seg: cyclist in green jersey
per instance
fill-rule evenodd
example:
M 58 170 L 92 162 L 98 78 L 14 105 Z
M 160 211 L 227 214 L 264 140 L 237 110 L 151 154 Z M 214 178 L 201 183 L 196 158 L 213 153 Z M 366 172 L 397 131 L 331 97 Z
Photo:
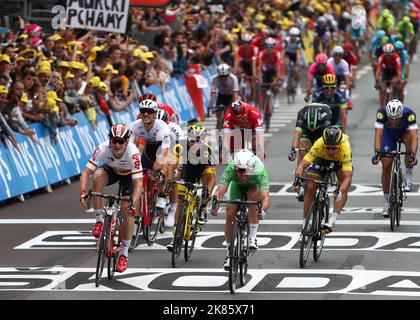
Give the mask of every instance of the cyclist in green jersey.
M 233 161 L 229 163 L 222 176 L 218 187 L 215 196 L 217 200 L 221 200 L 230 186 L 229 200 L 242 200 L 255 201 L 261 198 L 262 204 L 262 209 L 261 213 L 257 213 L 257 208 L 254 204 L 249 206 L 248 215 L 250 230 L 250 238 L 248 250 L 254 252 L 258 249 L 256 237 L 259 223 L 259 220 L 263 220 L 269 208 L 269 176 L 265 167 L 261 160 L 250 151 L 243 148 L 235 154 Z M 230 242 L 233 230 L 233 226 L 234 218 L 239 208 L 237 205 L 227 205 L 226 211 L 225 237 L 228 253 L 224 263 L 224 269 L 229 271 L 229 250 Z M 217 215 L 217 208 L 214 207 L 213 214 Z

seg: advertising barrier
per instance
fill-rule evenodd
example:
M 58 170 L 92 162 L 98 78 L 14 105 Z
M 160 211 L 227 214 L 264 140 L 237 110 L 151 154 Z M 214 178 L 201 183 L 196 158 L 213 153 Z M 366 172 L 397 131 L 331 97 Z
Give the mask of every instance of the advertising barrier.
M 79 122 L 74 128 L 69 126 L 57 129 L 57 141 L 53 142 L 46 128 L 37 123 L 29 126 L 35 131 L 40 144 L 34 142 L 26 136 L 16 133 L 15 135 L 21 152 L 17 151 L 8 140 L 7 146 L 0 144 L 0 201 L 19 196 L 66 180 L 72 177 L 80 175 L 96 146 L 108 139 L 109 126 L 106 118 L 98 112 L 98 128 L 94 131 L 83 113 L 76 113 L 71 116 Z M 153 92 L 157 97 L 158 101 L 171 105 L 179 115 L 181 124 L 185 124 L 190 120 L 198 117 L 197 111 L 188 92 L 183 77 L 171 79 L 164 92 L 157 86 L 150 86 L 145 91 Z M 113 121 L 128 124 L 135 120 L 138 114 L 138 102 L 134 101 L 128 111 L 112 112 Z M 211 67 L 210 71 L 204 69 L 202 74 L 210 84 L 216 69 Z M 210 98 L 207 90 L 203 90 L 203 96 L 204 104 L 207 108 Z

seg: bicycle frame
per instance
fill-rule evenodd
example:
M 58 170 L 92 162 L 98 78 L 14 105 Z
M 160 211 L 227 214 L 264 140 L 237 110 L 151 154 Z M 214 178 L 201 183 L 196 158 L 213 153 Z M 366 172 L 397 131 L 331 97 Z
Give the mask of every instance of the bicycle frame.
M 156 171 L 152 169 L 143 169 L 143 181 L 144 191 L 142 195 L 142 222 L 143 226 L 151 226 L 151 210 L 152 200 L 156 193 L 159 194 L 160 187 L 164 180 L 160 171 Z

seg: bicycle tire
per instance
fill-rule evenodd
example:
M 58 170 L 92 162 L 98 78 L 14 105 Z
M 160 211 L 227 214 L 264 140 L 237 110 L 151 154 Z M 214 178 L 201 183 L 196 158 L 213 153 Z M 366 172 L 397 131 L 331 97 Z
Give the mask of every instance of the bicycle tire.
M 247 222 L 246 227 L 246 228 L 241 236 L 242 241 L 241 242 L 241 257 L 239 266 L 240 276 L 240 283 L 243 287 L 246 283 L 246 279 L 248 272 L 248 258 L 249 254 L 248 250 L 249 244 L 249 225 Z
M 317 205 L 316 201 L 313 201 L 310 208 L 309 213 L 305 221 L 305 225 L 302 234 L 302 239 L 300 249 L 299 264 L 301 268 L 304 268 L 309 255 L 312 244 L 313 237 L 314 233 L 314 221 L 316 221 Z
M 198 220 L 198 211 L 195 211 L 194 214 L 190 214 L 190 217 L 188 222 L 190 226 L 187 230 L 189 229 L 190 237 L 189 235 L 189 240 L 185 239 L 184 244 L 184 257 L 185 261 L 189 261 L 191 257 L 192 251 L 193 251 L 197 233 L 199 229 Z
M 396 225 L 399 226 L 400 226 L 401 217 L 402 209 L 403 204 L 404 192 L 402 184 L 403 182 L 401 169 L 400 167 L 398 174 L 399 178 L 398 191 L 398 203 L 396 215 Z
M 234 294 L 236 290 L 239 270 L 239 258 L 241 247 L 241 233 L 239 221 L 235 221 L 234 227 L 230 244 L 229 253 L 230 264 L 229 267 L 229 289 L 231 294 Z
M 98 244 L 98 254 L 96 267 L 95 278 L 95 286 L 97 287 L 99 286 L 102 275 L 107 253 L 108 238 L 110 223 L 110 217 L 106 216 L 104 220 L 103 225 Z
M 108 258 L 108 279 L 111 280 L 114 278 L 115 273 L 115 269 L 118 262 L 118 250 L 115 250 L 112 255 L 112 256 Z M 114 247 L 113 245 L 113 241 L 112 239 L 111 245 Z M 117 246 L 116 247 L 117 249 Z M 114 251 L 114 248 L 113 249 Z
M 392 232 L 396 229 L 395 225 L 396 219 L 396 212 L 398 204 L 397 202 L 398 200 L 397 196 L 398 180 L 397 174 L 393 171 L 391 178 L 391 187 L 389 195 L 389 205 L 390 205 L 389 209 L 390 227 Z
M 268 132 L 270 128 L 270 126 L 271 116 L 269 111 L 265 111 L 267 112 L 264 112 L 264 118 L 265 132 Z M 271 107 L 267 106 L 267 110 L 268 109 Z
M 172 251 L 171 258 L 171 263 L 174 268 L 177 266 L 180 253 L 182 249 L 183 239 L 184 241 L 184 236 L 185 224 L 186 216 L 184 212 L 186 210 L 187 204 L 184 199 L 180 205 L 179 212 L 179 216 L 175 231 Z
M 325 223 L 328 222 L 328 216 L 330 204 L 330 200 L 329 197 L 326 197 L 324 206 L 323 207 L 323 214 L 318 215 L 318 217 L 317 222 L 318 220 L 317 229 L 317 238 L 314 240 L 313 257 L 315 261 L 318 261 L 321 255 L 326 236 L 325 234 L 321 232 L 321 229 L 323 221 L 322 222 L 323 219 Z

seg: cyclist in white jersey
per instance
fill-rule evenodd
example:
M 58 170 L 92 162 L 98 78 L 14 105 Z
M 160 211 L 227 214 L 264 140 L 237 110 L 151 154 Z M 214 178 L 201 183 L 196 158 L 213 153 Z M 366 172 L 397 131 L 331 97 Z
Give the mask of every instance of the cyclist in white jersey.
M 185 134 L 179 125 L 175 123 L 170 121 L 169 113 L 162 109 L 158 110 L 156 118 L 163 121 L 168 125 L 170 129 L 170 133 L 171 147 L 170 146 L 171 160 L 168 169 L 168 180 L 175 181 L 179 179 L 176 176 L 176 172 L 180 165 L 178 156 L 180 153 L 182 147 L 179 142 L 187 140 Z M 170 228 L 174 226 L 175 219 L 175 215 L 178 203 L 178 185 L 174 183 L 169 194 L 170 204 L 168 214 L 165 219 L 165 226 Z
M 119 182 L 122 184 L 122 190 L 123 194 L 132 193 L 132 202 L 135 207 L 130 207 L 129 203 L 124 201 L 121 205 L 123 216 L 121 227 L 122 250 L 116 267 L 116 271 L 123 272 L 128 268 L 128 251 L 130 244 L 134 226 L 133 216 L 139 208 L 140 197 L 143 191 L 142 178 L 142 167 L 139 152 L 135 144 L 129 142 L 130 133 L 128 127 L 123 124 L 114 124 L 111 128 L 109 133 L 110 139 L 104 142 L 97 147 L 88 162 L 80 178 L 80 203 L 84 206 L 87 193 L 87 188 L 90 176 L 93 175 L 93 192 L 103 192 L 103 187 Z M 104 218 L 102 199 L 94 197 L 93 205 L 96 218 L 96 222 L 91 232 L 95 238 L 99 238 L 102 229 Z
M 349 100 L 350 96 L 350 76 L 349 65 L 347 61 L 343 59 L 344 49 L 340 46 L 335 46 L 332 51 L 332 56 L 327 61 L 327 63 L 331 64 L 334 68 L 336 74 L 337 80 L 337 85 L 338 89 L 345 93 L 346 100 Z
M 141 119 L 137 120 L 130 124 L 129 128 L 132 134 L 130 138 L 130 142 L 134 142 L 138 139 L 137 143 L 141 156 L 141 163 L 144 168 L 149 169 L 160 170 L 164 175 L 166 180 L 168 176 L 169 155 L 170 139 L 170 130 L 167 124 L 163 121 L 155 118 L 158 108 L 158 104 L 152 100 L 144 100 L 139 104 Z M 164 185 L 160 191 L 160 192 L 156 206 L 158 208 L 164 209 L 166 205 L 166 197 L 164 193 Z

